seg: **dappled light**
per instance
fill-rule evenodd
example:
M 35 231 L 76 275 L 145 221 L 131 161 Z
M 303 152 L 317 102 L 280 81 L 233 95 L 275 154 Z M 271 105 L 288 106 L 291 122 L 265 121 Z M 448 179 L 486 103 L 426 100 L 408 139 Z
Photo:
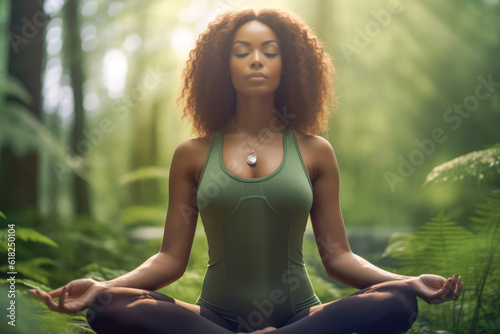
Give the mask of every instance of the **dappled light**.
M 181 120 L 183 105 L 176 103 L 182 84 L 182 72 L 207 25 L 225 10 L 264 5 L 288 9 L 298 14 L 317 35 L 335 65 L 334 82 L 337 108 L 329 110 L 328 130 L 315 134 L 329 141 L 334 150 L 340 173 L 339 194 L 343 217 L 352 250 L 383 269 L 404 275 L 434 274 L 450 276 L 458 272 L 464 281 L 464 292 L 457 302 L 430 306 L 419 300 L 419 316 L 409 333 L 500 333 L 500 248 L 500 194 L 500 1 L 316 0 L 307 2 L 295 0 L 162 0 L 140 1 L 12 0 L 0 2 L 0 62 L 2 73 L 0 80 L 0 215 L 1 257 L 8 259 L 9 224 L 15 224 L 16 238 L 15 271 L 2 261 L 2 294 L 8 296 L 10 270 L 16 273 L 18 323 L 28 319 L 15 333 L 92 333 L 83 312 L 66 316 L 52 312 L 25 297 L 28 288 L 50 291 L 74 279 L 85 277 L 101 281 L 110 280 L 133 270 L 161 248 L 168 206 L 172 198 L 171 165 L 178 146 L 193 137 L 190 124 Z M 198 216 L 189 263 L 183 276 L 158 291 L 192 304 L 199 295 L 210 252 L 202 220 Z M 315 292 L 323 302 L 349 296 L 356 290 L 330 278 L 320 256 L 310 216 L 306 225 L 303 246 L 304 260 Z M 0 332 L 12 330 L 3 315 Z M 309 148 L 301 154 L 308 159 L 315 153 Z M 2 296 L 1 308 L 5 310 L 10 302 Z M 184 211 L 187 216 L 197 211 L 191 206 Z M 201 175 L 201 167 L 185 174 Z M 193 182 L 191 193 L 196 194 L 198 185 Z M 202 161 L 199 152 L 190 160 Z

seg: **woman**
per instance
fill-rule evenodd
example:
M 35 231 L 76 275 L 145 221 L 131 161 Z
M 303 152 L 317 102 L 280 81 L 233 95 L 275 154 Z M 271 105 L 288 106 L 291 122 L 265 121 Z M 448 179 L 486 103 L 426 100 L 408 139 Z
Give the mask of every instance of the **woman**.
M 280 334 L 317 333 L 401 333 L 410 328 L 417 316 L 417 296 L 429 303 L 439 303 L 458 299 L 463 285 L 457 274 L 450 278 L 426 274 L 416 277 L 398 275 L 381 269 L 352 253 L 347 240 L 339 203 L 339 171 L 333 148 L 328 141 L 313 134 L 326 126 L 328 105 L 333 101 L 331 80 L 334 68 L 320 42 L 297 16 L 284 10 L 264 8 L 226 11 L 219 15 L 200 36 L 184 71 L 184 85 L 180 99 L 185 99 L 184 116 L 193 120 L 193 127 L 201 136 L 182 142 L 175 151 L 170 171 L 169 204 L 161 250 L 133 271 L 110 281 L 98 282 L 91 279 L 78 279 L 50 293 L 36 291 L 52 310 L 63 312 L 78 312 L 88 307 L 87 320 L 96 333 L 275 333 Z M 180 279 L 186 269 L 199 211 L 209 243 L 209 262 L 199 299 L 193 305 L 154 291 Z M 314 293 L 302 257 L 302 239 L 309 213 L 324 268 L 331 278 L 361 290 L 346 298 L 322 303 Z

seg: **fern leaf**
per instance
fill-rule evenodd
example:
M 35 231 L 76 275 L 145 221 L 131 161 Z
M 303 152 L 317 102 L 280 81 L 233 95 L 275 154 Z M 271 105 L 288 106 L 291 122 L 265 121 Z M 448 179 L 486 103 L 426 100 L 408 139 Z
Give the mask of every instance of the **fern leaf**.
M 46 285 L 40 282 L 25 278 L 16 278 L 16 285 L 21 284 L 30 289 L 38 289 L 43 290 L 48 292 L 54 290 L 47 285 Z M 5 279 L 0 279 L 0 283 L 2 284 L 6 284 L 9 282 Z
M 440 183 L 452 181 L 467 181 L 471 182 L 475 181 L 479 184 L 484 183 L 491 183 L 500 180 L 500 147 L 495 146 L 490 148 L 469 153 L 456 158 L 433 168 L 431 172 L 426 177 L 424 185 L 432 183 Z
M 132 171 L 126 173 L 121 176 L 119 181 L 122 186 L 129 183 L 134 182 L 155 178 L 164 179 L 168 179 L 169 175 L 169 169 L 153 166 L 146 167 L 142 167 Z
M 16 104 L 6 104 L 2 109 L 0 113 L 0 143 L 4 145 L 8 144 L 19 157 L 32 150 L 40 151 L 44 150 L 54 158 L 57 163 L 74 172 L 89 183 L 89 178 L 81 157 L 77 156 L 71 156 L 71 163 L 66 163 L 68 155 L 63 145 L 58 140 L 26 107 Z
M 441 212 L 438 216 L 427 222 L 412 234 L 398 234 L 391 237 L 389 244 L 383 256 L 387 256 L 399 259 L 403 271 L 416 275 L 424 273 L 438 273 L 451 276 L 454 272 L 459 272 L 469 271 L 464 260 L 466 260 L 470 253 L 468 249 L 473 246 L 476 240 L 475 236 L 462 227 L 453 222 L 449 221 L 445 215 Z
M 53 260 L 49 258 L 42 257 L 38 257 L 25 261 L 16 261 L 16 271 L 21 274 L 25 277 L 33 279 L 43 283 L 44 284 L 48 284 L 49 282 L 50 273 L 42 267 L 48 265 L 55 266 L 59 266 L 59 264 Z M 8 271 L 9 266 L 7 263 L 6 265 L 0 266 L 0 270 L 4 271 L 4 272 Z
M 32 101 L 32 96 L 20 80 L 16 77 L 11 75 L 5 76 L 0 76 L 0 90 L 4 96 L 12 96 L 21 101 L 27 105 L 31 105 Z
M 485 238 L 490 239 L 490 244 L 498 244 L 500 241 L 500 196 L 500 192 L 496 192 L 489 197 L 485 198 L 485 202 L 477 205 L 477 208 L 474 212 L 476 216 L 470 218 L 475 223 L 474 226 L 476 231 L 481 235 L 485 236 Z
M 17 239 L 29 242 L 36 242 L 55 247 L 60 248 L 55 241 L 46 236 L 31 228 L 21 227 L 16 227 L 16 239 Z M 4 239 L 7 235 L 7 231 L 7 229 L 0 230 L 0 238 Z

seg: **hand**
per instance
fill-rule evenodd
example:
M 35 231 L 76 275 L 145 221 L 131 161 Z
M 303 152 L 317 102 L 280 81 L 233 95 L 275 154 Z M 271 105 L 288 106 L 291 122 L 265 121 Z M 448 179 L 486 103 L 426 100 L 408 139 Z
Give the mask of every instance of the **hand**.
M 463 282 L 457 273 L 450 278 L 446 279 L 438 275 L 424 274 L 417 277 L 412 277 L 406 280 L 407 283 L 414 288 L 418 296 L 429 304 L 439 304 L 444 302 L 457 300 L 463 288 Z
M 39 298 L 46 303 L 51 310 L 63 313 L 76 313 L 86 309 L 99 292 L 106 288 L 106 286 L 103 282 L 99 282 L 90 278 L 80 279 L 74 280 L 59 288 L 48 293 L 40 290 L 31 289 L 27 291 L 33 296 Z M 58 304 L 52 299 L 59 297 Z

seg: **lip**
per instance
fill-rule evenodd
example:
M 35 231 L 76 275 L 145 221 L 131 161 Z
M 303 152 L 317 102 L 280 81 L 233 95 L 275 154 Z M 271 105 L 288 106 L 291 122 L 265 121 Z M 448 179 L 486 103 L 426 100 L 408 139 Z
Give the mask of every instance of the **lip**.
M 246 77 L 248 79 L 267 79 L 267 77 L 264 73 L 260 72 L 253 72 Z

